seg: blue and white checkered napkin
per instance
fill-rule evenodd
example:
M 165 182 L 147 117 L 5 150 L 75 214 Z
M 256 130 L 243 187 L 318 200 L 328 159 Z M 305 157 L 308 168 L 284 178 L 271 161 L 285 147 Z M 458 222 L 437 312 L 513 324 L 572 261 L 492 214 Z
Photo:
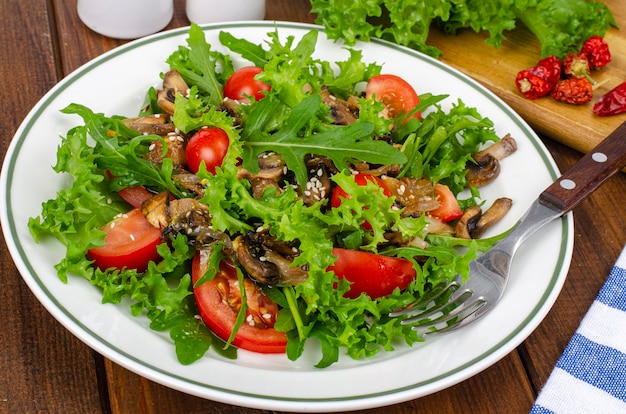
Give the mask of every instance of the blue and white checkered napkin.
M 561 356 L 531 410 L 531 414 L 547 414 L 551 413 L 562 414 L 626 413 L 626 249 L 624 249 L 610 273 L 608 279 Z

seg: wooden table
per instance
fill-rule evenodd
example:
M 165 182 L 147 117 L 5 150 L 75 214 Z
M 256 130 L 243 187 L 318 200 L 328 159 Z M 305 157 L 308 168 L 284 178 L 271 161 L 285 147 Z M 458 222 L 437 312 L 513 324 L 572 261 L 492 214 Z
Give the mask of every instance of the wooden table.
M 65 413 L 266 413 L 205 400 L 172 390 L 140 377 L 97 354 L 62 327 L 39 303 L 22 280 L 13 263 L 3 239 L 0 245 L 2 284 L 0 291 L 0 311 L 2 326 L 0 333 L 0 413 L 27 413 L 42 412 Z M 468 412 L 493 413 L 527 413 L 560 355 L 603 283 L 626 240 L 626 231 L 621 210 L 626 203 L 626 176 L 621 174 L 612 179 L 575 211 L 575 241 L 574 254 L 567 280 L 560 296 L 545 320 L 525 342 L 499 362 L 483 372 L 453 387 L 426 397 L 392 406 L 364 411 L 369 414 L 449 413 Z M 35 103 L 62 78 L 86 62 L 124 42 L 103 37 L 87 29 L 76 15 L 76 0 L 10 0 L 0 2 L 1 35 L 0 48 L 0 72 L 2 76 L 2 124 L 0 142 L 3 156 L 16 129 Z M 314 22 L 307 0 L 268 0 L 267 19 Z M 545 137 L 546 143 L 561 169 L 566 169 L 580 157 L 580 153 Z M 188 25 L 183 0 L 176 0 L 175 15 L 168 28 Z

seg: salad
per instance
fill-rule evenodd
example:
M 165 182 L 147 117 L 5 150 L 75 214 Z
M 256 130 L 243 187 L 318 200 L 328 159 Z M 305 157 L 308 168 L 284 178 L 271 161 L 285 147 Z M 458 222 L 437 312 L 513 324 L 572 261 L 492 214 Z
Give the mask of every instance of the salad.
M 227 357 L 235 357 L 237 348 L 263 353 L 285 353 L 293 361 L 303 353 L 308 340 L 320 343 L 319 368 L 335 363 L 341 351 L 358 360 L 403 343 L 422 342 L 422 334 L 387 314 L 407 305 L 438 284 L 468 273 L 468 263 L 502 237 L 478 238 L 509 208 L 511 200 L 501 198 L 488 205 L 477 189 L 497 178 L 501 159 L 516 150 L 513 138 L 497 136 L 490 120 L 459 100 L 446 112 L 439 105 L 448 96 L 414 92 L 413 87 L 395 75 L 382 73 L 382 65 L 363 62 L 360 51 L 350 48 L 348 60 L 331 63 L 313 57 L 319 32 L 312 30 L 297 41 L 293 36 L 281 41 L 277 31 L 270 32 L 264 44 L 257 44 L 221 31 L 219 40 L 230 53 L 221 53 L 208 44 L 200 27 L 191 25 L 186 44 L 166 57 L 170 68 L 157 86 L 146 91 L 146 103 L 134 118 L 97 113 L 78 103 L 69 104 L 62 112 L 79 115 L 84 122 L 68 131 L 60 144 L 54 171 L 71 175 L 73 184 L 42 205 L 41 215 L 28 220 L 31 233 L 37 242 L 52 235 L 66 246 L 66 256 L 55 266 L 60 279 L 67 282 L 70 275 L 82 276 L 102 290 L 104 304 L 130 300 L 132 315 L 146 315 L 153 330 L 169 332 L 179 361 L 185 365 L 200 359 L 210 347 Z M 250 63 L 235 68 L 234 56 Z

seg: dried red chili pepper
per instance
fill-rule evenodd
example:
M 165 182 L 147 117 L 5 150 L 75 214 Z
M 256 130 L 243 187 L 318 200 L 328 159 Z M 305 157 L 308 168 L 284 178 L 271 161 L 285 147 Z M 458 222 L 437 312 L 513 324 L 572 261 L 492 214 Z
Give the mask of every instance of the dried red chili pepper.
M 592 84 L 596 83 L 590 75 L 590 64 L 588 59 L 586 55 L 582 53 L 576 53 L 568 54 L 563 61 L 563 73 L 571 77 L 580 78 L 585 78 L 591 82 Z
M 598 99 L 594 105 L 593 110 L 594 113 L 599 116 L 608 116 L 626 112 L 626 82 L 623 82 L 603 96 Z
M 530 99 L 535 99 L 549 94 L 560 79 L 561 71 L 561 63 L 559 59 L 551 55 L 539 61 L 537 65 L 531 68 L 525 69 L 521 71 L 517 74 L 515 82 L 518 89 L 524 96 Z
M 611 54 L 607 42 L 600 36 L 592 36 L 586 40 L 581 49 L 581 51 L 587 58 L 591 69 L 602 67 L 608 64 L 611 60 Z
M 591 83 L 585 78 L 568 78 L 557 83 L 557 84 L 551 93 L 552 98 L 558 101 L 573 104 L 584 104 L 591 101 L 593 96 L 593 88 Z

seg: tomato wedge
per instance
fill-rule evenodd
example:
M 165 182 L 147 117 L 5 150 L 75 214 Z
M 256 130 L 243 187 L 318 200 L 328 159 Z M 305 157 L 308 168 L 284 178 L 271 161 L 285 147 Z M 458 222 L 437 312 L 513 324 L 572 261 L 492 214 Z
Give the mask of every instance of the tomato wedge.
M 333 248 L 333 255 L 337 257 L 336 261 L 328 270 L 332 270 L 340 279 L 344 278 L 352 283 L 349 291 L 344 295 L 349 298 L 356 298 L 363 292 L 374 299 L 386 296 L 392 293 L 396 287 L 403 290 L 416 278 L 416 272 L 411 262 L 402 258 L 383 256 L 367 252 L 338 248 Z
M 111 268 L 122 269 L 122 268 L 135 269 L 140 272 L 146 271 L 149 261 L 157 261 L 161 258 L 157 251 L 157 247 L 161 242 L 161 230 L 152 226 L 146 219 L 139 208 L 135 208 L 131 212 L 117 217 L 102 228 L 106 233 L 103 246 L 96 247 L 88 250 L 87 255 L 99 269 L 104 270 Z
M 154 194 L 150 193 L 146 188 L 140 185 L 128 187 L 122 189 L 117 192 L 127 203 L 133 207 L 140 207 L 144 201 L 152 197 Z M 108 170 L 106 175 L 110 178 L 115 178 Z
M 410 113 L 420 102 L 418 95 L 410 84 L 398 76 L 390 74 L 382 74 L 373 77 L 368 80 L 366 87 L 366 99 L 374 98 L 383 102 L 387 109 L 388 113 L 388 118 L 394 118 L 402 113 Z M 421 114 L 418 110 L 412 117 L 421 119 Z
M 236 271 L 229 261 L 223 260 L 220 265 L 220 271 L 211 281 L 207 281 L 194 288 L 194 295 L 200 315 L 205 324 L 219 337 L 227 342 L 234 328 L 241 300 Z M 277 331 L 273 328 L 278 312 L 278 306 L 250 280 L 246 278 L 244 282 L 248 307 L 246 317 L 246 322 L 240 326 L 232 342 L 233 346 L 253 352 L 268 354 L 277 353 L 285 353 L 287 342 L 286 333 Z M 194 285 L 206 271 L 208 255 L 200 252 L 195 255 L 192 264 L 192 278 Z
M 429 212 L 431 215 L 439 219 L 443 222 L 448 222 L 460 218 L 463 214 L 458 202 L 451 190 L 445 185 L 438 183 L 434 187 L 435 196 L 441 205 L 436 209 Z
M 125 188 L 118 191 L 118 193 L 127 203 L 133 207 L 141 207 L 144 201 L 145 201 L 155 195 L 151 193 L 144 187 L 139 185 Z

